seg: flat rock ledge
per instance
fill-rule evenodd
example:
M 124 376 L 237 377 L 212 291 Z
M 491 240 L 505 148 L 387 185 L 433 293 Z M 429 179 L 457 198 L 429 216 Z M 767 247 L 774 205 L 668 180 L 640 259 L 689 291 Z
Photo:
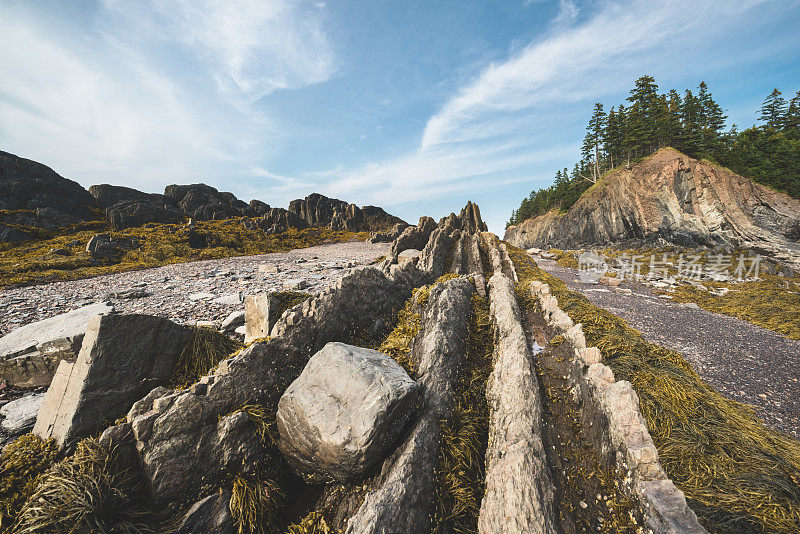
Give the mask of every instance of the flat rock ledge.
M 533 369 L 533 357 L 527 341 L 512 282 L 502 271 L 502 263 L 499 251 L 495 247 L 493 256 L 498 259 L 495 273 L 489 281 L 490 311 L 495 330 L 495 351 L 493 357 L 493 370 L 489 380 L 486 393 L 490 411 L 489 440 L 486 455 L 486 488 L 479 515 L 478 533 L 529 533 L 556 534 L 558 521 L 554 506 L 555 492 L 549 473 L 542 437 L 542 409 L 538 381 Z

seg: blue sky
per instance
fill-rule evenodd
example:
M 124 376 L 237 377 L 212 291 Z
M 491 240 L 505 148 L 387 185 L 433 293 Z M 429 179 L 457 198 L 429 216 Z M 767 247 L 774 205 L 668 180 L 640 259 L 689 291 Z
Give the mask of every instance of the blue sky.
M 763 98 L 776 86 L 789 96 L 800 88 L 800 1 L 576 1 L 564 0 L 442 1 L 126 0 L 80 1 L 0 0 L 0 149 L 39 161 L 81 184 L 110 183 L 161 192 L 166 184 L 202 181 L 245 199 L 258 198 L 276 207 L 315 191 L 356 203 L 379 205 L 413 223 L 420 215 L 443 216 L 477 200 L 492 231 L 500 233 L 511 211 L 531 189 L 549 185 L 556 169 L 573 165 L 593 102 L 601 101 L 609 107 L 622 101 L 638 75 L 652 74 L 663 89 L 695 87 L 703 79 L 734 123 L 751 126 Z

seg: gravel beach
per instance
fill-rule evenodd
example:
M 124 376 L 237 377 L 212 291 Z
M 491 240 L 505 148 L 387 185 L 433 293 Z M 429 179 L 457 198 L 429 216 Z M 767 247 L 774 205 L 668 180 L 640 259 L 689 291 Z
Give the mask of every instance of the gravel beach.
M 589 285 L 578 282 L 578 270 L 561 266 L 554 261 L 535 257 L 537 264 L 547 272 L 565 281 L 570 289 L 582 293 L 592 302 L 626 320 L 631 327 L 641 332 L 647 340 L 680 353 L 690 362 L 697 373 L 726 397 L 752 406 L 766 425 L 788 433 L 800 438 L 800 343 L 774 332 L 733 317 L 710 312 L 685 304 L 674 304 L 655 295 L 645 285 L 626 281 L 619 287 L 631 293 L 616 291 L 600 285 Z
M 66 312 L 97 301 L 107 300 L 114 304 L 116 311 L 123 313 L 142 313 L 164 317 L 183 324 L 199 321 L 212 321 L 218 324 L 233 311 L 244 309 L 241 301 L 245 296 L 266 291 L 300 290 L 314 294 L 319 293 L 351 269 L 371 262 L 389 252 L 391 243 L 372 244 L 359 241 L 318 246 L 284 252 L 177 264 L 86 279 L 53 283 L 0 291 L 0 336 L 20 326 Z

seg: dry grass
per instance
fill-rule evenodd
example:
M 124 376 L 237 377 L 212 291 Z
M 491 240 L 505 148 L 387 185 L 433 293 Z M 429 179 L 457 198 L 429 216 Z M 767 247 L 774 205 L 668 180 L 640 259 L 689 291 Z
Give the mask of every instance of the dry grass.
M 236 526 L 238 534 L 270 534 L 277 531 L 277 523 L 279 510 L 284 500 L 284 494 L 276 483 L 268 479 L 258 479 L 239 475 L 235 478 L 232 489 L 232 494 L 229 505 L 229 509 Z
M 339 534 L 341 531 L 333 529 L 327 523 L 322 513 L 313 511 L 304 518 L 299 523 L 289 526 L 286 534 Z
M 38 477 L 48 469 L 56 459 L 58 449 L 53 439 L 45 441 L 32 434 L 25 434 L 7 445 L 0 456 L 0 532 L 11 526 L 24 504 L 36 488 Z
M 563 282 L 539 269 L 522 250 L 509 246 L 523 289 L 534 279 L 548 283 L 562 308 L 577 323 L 582 323 L 588 343 L 601 349 L 605 363 L 612 368 L 618 380 L 630 380 L 639 397 L 641 410 L 659 452 L 661 462 L 668 475 L 684 493 L 703 524 L 711 531 L 722 533 L 761 532 L 800 533 L 800 442 L 780 432 L 763 427 L 748 407 L 726 399 L 699 377 L 681 355 L 650 343 L 618 317 L 594 305 L 581 295 L 567 290 Z
M 211 329 L 202 327 L 192 327 L 192 334 L 179 356 L 170 381 L 170 388 L 185 388 L 198 381 L 201 377 L 206 375 L 221 361 L 239 349 L 242 345 Z
M 468 351 L 464 368 L 460 370 L 459 382 L 454 393 L 456 401 L 451 418 L 437 422 L 443 437 L 437 469 L 439 483 L 437 490 L 437 500 L 433 516 L 434 532 L 449 532 L 468 533 L 477 532 L 477 522 L 485 487 L 485 456 L 488 440 L 489 411 L 486 396 L 487 381 L 492 369 L 493 333 L 487 299 L 474 295 L 469 327 Z
M 154 532 L 154 517 L 148 503 L 143 484 L 135 467 L 127 464 L 117 450 L 109 450 L 102 446 L 94 439 L 84 439 L 78 445 L 75 453 L 56 464 L 40 478 L 37 488 L 26 503 L 11 531 L 16 534 L 71 534 L 80 532 L 138 534 Z
M 72 280 L 184 262 L 277 252 L 323 244 L 368 238 L 368 233 L 337 232 L 326 228 L 293 229 L 277 235 L 267 235 L 261 230 L 244 228 L 245 218 L 197 222 L 191 231 L 204 235 L 210 246 L 200 249 L 192 248 L 189 244 L 190 229 L 186 225 L 178 224 L 159 225 L 151 224 L 114 233 L 106 223 L 92 223 L 91 229 L 73 228 L 65 230 L 62 234 L 22 243 L 0 243 L 0 287 L 16 287 L 65 280 Z M 111 233 L 114 237 L 133 237 L 142 245 L 111 260 L 94 259 L 84 250 L 88 240 L 99 232 Z M 69 255 L 65 256 L 52 253 L 56 249 L 66 250 Z

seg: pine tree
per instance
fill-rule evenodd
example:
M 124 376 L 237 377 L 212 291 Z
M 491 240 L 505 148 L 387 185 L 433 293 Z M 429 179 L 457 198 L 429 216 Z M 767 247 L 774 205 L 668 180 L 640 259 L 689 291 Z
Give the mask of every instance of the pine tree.
M 596 182 L 599 177 L 602 156 L 600 148 L 603 141 L 607 118 L 602 103 L 595 103 L 593 113 L 587 126 L 587 131 L 582 148 L 582 155 L 584 159 L 592 165 L 592 181 Z
M 726 117 L 723 113 L 722 109 L 713 99 L 709 91 L 705 82 L 701 80 L 698 96 L 700 116 L 700 144 L 699 149 L 701 153 L 708 155 L 712 155 L 718 148 L 720 144 L 720 132 L 724 126 Z
M 785 114 L 783 124 L 783 129 L 788 132 L 793 132 L 800 133 L 800 89 L 790 102 L 786 113 Z
M 689 155 L 694 156 L 699 155 L 702 139 L 701 129 L 700 125 L 701 121 L 702 106 L 698 98 L 694 96 L 692 92 L 687 89 L 684 95 L 681 112 L 682 118 L 682 129 L 683 151 Z
M 760 111 L 759 120 L 766 121 L 766 127 L 773 129 L 777 129 L 781 127 L 787 110 L 785 101 L 780 90 L 775 88 L 769 96 L 765 99 Z
M 627 99 L 631 104 L 628 121 L 630 148 L 634 155 L 644 155 L 657 146 L 657 137 L 658 93 L 658 88 L 652 76 L 646 75 L 636 80 L 634 89 L 630 90 L 630 95 Z
M 667 104 L 667 114 L 665 128 L 665 143 L 678 149 L 682 149 L 683 142 L 682 137 L 681 114 L 682 101 L 680 95 L 673 89 L 668 92 L 666 106 Z

